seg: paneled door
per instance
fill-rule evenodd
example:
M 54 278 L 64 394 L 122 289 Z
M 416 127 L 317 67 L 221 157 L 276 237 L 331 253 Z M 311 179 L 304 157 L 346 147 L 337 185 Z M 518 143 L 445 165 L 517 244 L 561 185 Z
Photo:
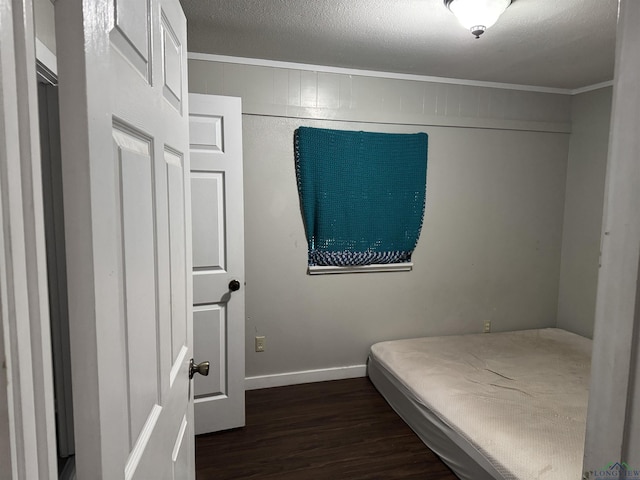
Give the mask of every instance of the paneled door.
M 239 98 L 208 95 L 189 94 L 189 107 L 193 243 L 194 348 L 196 357 L 211 360 L 210 376 L 195 378 L 195 429 L 197 434 L 243 426 L 245 422 L 244 373 L 245 358 L 244 339 L 244 226 L 241 115 L 241 102 Z
M 192 323 L 190 181 L 188 149 L 188 104 L 186 66 L 186 21 L 178 0 L 56 0 L 55 5 L 58 57 L 64 201 L 77 479 L 194 479 L 193 405 L 189 366 L 192 355 Z

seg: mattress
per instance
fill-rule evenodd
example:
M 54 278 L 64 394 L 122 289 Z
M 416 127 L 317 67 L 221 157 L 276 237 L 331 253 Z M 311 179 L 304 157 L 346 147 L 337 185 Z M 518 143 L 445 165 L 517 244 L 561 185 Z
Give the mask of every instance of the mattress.
M 508 480 L 568 480 L 581 478 L 588 395 L 592 340 L 559 329 L 543 329 L 513 332 L 410 339 L 377 343 L 370 348 L 368 375 L 379 391 L 428 446 L 445 461 L 460 478 L 467 480 L 499 479 Z

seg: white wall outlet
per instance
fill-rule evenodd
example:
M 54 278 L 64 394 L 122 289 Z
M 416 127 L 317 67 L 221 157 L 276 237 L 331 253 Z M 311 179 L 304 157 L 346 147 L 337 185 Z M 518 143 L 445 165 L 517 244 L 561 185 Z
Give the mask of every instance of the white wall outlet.
M 491 329 L 491 321 L 485 321 L 484 324 L 483 333 L 490 333 Z
M 255 339 L 255 351 L 258 352 L 265 352 L 266 340 L 265 336 L 256 336 Z

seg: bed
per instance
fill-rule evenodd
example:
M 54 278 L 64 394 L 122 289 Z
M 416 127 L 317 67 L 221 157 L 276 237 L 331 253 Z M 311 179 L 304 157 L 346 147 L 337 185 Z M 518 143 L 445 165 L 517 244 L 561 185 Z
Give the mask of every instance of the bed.
M 592 340 L 560 329 L 540 329 L 513 332 L 420 338 L 377 343 L 371 347 L 368 365 L 368 374 L 372 382 L 393 408 L 428 446 L 463 480 L 572 480 L 581 478 L 586 420 Z

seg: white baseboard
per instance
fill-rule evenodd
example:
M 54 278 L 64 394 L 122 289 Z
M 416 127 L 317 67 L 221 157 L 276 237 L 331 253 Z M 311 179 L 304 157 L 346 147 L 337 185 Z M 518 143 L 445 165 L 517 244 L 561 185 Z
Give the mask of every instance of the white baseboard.
M 245 377 L 245 390 L 251 390 L 316 382 L 362 377 L 366 376 L 366 365 L 355 365 L 351 366 L 337 367 L 332 368 L 302 371 L 249 377 Z

